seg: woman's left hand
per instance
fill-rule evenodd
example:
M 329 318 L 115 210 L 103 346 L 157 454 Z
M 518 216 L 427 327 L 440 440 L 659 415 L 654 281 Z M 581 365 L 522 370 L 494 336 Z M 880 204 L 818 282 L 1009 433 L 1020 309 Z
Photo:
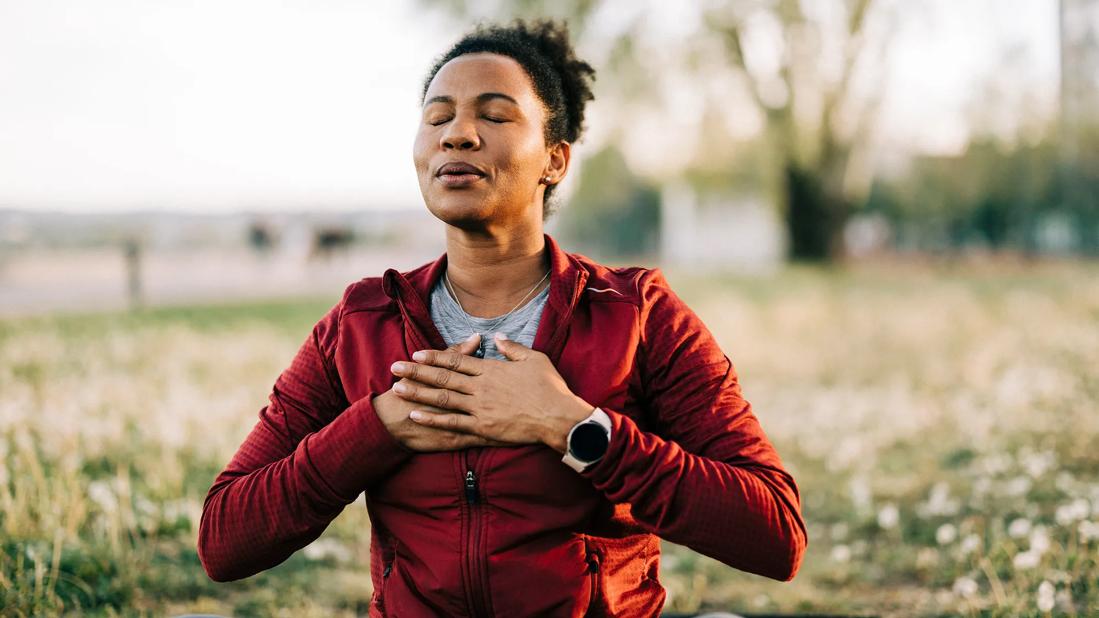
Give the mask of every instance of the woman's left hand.
M 390 370 L 402 378 L 392 389 L 400 398 L 456 411 L 448 414 L 414 409 L 409 416 L 415 423 L 478 435 L 494 440 L 516 444 L 544 443 L 561 453 L 565 452 L 567 434 L 573 425 L 590 415 L 594 407 L 573 393 L 545 354 L 513 341 L 496 337 L 496 348 L 509 360 L 483 359 L 447 350 L 420 350 L 413 354 L 413 362 L 397 361 Z

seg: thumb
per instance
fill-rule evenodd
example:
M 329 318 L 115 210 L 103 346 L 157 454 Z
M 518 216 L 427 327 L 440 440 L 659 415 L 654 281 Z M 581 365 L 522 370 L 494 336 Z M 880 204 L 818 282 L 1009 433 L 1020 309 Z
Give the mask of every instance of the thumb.
M 464 355 L 472 355 L 479 347 L 481 334 L 474 333 L 467 339 L 447 347 L 447 350 L 456 351 Z
M 494 334 L 494 341 L 497 349 L 508 359 L 513 361 L 517 361 L 526 359 L 531 349 L 518 342 L 512 341 L 502 332 L 498 332 Z

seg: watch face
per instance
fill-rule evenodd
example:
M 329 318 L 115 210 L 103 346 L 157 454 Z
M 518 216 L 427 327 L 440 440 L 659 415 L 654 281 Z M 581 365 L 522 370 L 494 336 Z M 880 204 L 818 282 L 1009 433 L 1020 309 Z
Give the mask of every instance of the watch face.
M 588 422 L 577 426 L 573 431 L 569 445 L 569 449 L 574 457 L 582 461 L 594 461 L 603 456 L 608 448 L 609 442 L 606 430 L 596 422 Z

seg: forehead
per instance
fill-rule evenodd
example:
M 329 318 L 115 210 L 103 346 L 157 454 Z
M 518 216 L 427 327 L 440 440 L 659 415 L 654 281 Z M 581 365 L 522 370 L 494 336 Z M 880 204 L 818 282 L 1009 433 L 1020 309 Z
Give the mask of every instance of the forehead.
M 466 98 L 471 99 L 484 92 L 499 92 L 513 97 L 523 107 L 533 106 L 540 107 L 540 102 L 534 90 L 533 83 L 523 67 L 513 58 L 499 54 L 483 52 L 460 55 L 444 64 L 432 79 L 426 94 L 425 101 L 435 96 L 453 96 L 459 103 Z

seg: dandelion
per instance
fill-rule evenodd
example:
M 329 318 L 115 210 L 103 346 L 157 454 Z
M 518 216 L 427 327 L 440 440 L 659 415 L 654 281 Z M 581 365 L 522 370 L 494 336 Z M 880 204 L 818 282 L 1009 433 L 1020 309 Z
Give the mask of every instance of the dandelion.
M 1021 538 L 1027 536 L 1030 532 L 1032 526 L 1030 521 L 1025 518 L 1016 518 L 1008 525 L 1008 534 L 1013 538 Z
M 869 485 L 865 479 L 851 479 L 849 487 L 852 502 L 855 510 L 864 512 L 870 508 L 871 498 L 871 493 Z
M 1036 478 L 1040 477 L 1047 471 L 1054 467 L 1056 460 L 1054 453 L 1048 451 L 1044 452 L 1029 454 L 1022 457 L 1021 463 L 1031 477 Z
M 966 576 L 957 578 L 952 587 L 954 593 L 964 598 L 971 598 L 976 595 L 979 589 L 978 583 L 973 578 Z
M 941 545 L 946 545 L 954 541 L 957 536 L 957 528 L 952 524 L 948 523 L 944 523 L 936 530 L 936 541 Z
M 967 555 L 979 549 L 981 545 L 981 538 L 975 534 L 968 534 L 962 541 L 960 545 L 960 549 L 963 555 Z
M 1037 525 L 1032 531 L 1030 537 L 1030 549 L 1040 554 L 1046 553 L 1050 546 L 1050 540 L 1048 531 L 1046 527 L 1042 525 Z
M 953 515 L 957 513 L 960 505 L 958 501 L 950 498 L 949 489 L 949 485 L 945 482 L 940 481 L 933 486 L 930 492 L 929 498 L 924 506 L 924 512 L 930 515 Z
M 877 518 L 878 525 L 884 529 L 892 529 L 899 523 L 899 511 L 895 505 L 891 503 L 884 506 L 879 512 Z
M 1030 489 L 1032 484 L 1031 479 L 1021 476 L 1012 479 L 1006 484 L 1005 489 L 1007 495 L 1014 497 L 1020 497 L 1027 493 Z
M 339 542 L 333 539 L 320 539 L 307 546 L 304 550 L 305 557 L 311 560 L 322 560 L 330 557 L 339 562 L 349 562 L 352 558 L 352 554 L 349 549 Z
M 1018 570 L 1029 570 L 1035 568 L 1039 563 L 1041 559 L 1041 555 L 1032 549 L 1016 554 L 1013 559 L 1013 566 Z
M 1087 500 L 1080 498 L 1070 503 L 1058 506 L 1055 513 L 1055 519 L 1061 526 L 1066 526 L 1076 521 L 1086 519 L 1090 513 L 1090 505 Z
M 1099 539 L 1099 522 L 1087 520 L 1079 522 L 1078 531 L 1081 541 L 1087 543 L 1094 540 Z
M 846 545 L 837 545 L 832 548 L 831 555 L 831 559 L 836 562 L 844 563 L 849 561 L 851 556 L 851 549 Z
M 1053 584 L 1047 580 L 1043 580 L 1038 588 L 1037 595 L 1037 606 L 1040 612 L 1049 612 L 1054 608 L 1055 600 L 1055 588 Z
M 113 489 L 108 482 L 101 480 L 97 480 L 89 483 L 87 490 L 88 495 L 104 513 L 111 513 L 115 511 L 117 507 L 117 500 Z

